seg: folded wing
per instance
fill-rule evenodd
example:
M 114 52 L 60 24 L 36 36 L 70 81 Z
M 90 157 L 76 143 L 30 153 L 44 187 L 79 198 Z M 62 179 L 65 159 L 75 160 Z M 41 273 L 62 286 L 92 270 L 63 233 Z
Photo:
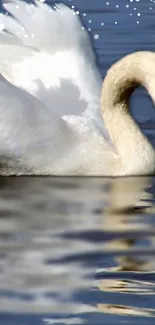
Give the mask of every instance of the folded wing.
M 60 118 L 52 108 L 49 111 L 44 104 L 43 104 L 30 94 L 22 90 L 11 84 L 2 77 L 0 77 L 0 151 L 1 163 L 2 161 L 2 157 L 6 158 L 6 162 L 8 159 L 15 160 L 20 160 L 24 165 L 29 166 L 35 170 L 40 172 L 49 168 L 56 170 L 59 161 L 63 164 L 63 160 L 72 149 L 76 147 L 76 136 L 67 124 L 67 123 Z

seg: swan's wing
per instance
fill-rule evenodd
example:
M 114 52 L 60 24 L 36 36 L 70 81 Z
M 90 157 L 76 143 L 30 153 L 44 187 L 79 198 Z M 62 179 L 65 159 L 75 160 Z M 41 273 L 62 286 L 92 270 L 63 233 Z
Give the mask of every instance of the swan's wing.
M 2 158 L 5 157 L 7 162 L 9 158 L 11 159 L 18 159 L 28 166 L 32 167 L 39 171 L 47 169 L 50 167 L 56 169 L 58 162 L 63 163 L 62 159 L 66 158 L 68 154 L 76 144 L 76 137 L 74 133 L 64 121 L 52 109 L 48 110 L 41 102 L 30 94 L 18 88 L 7 81 L 0 75 L 0 163 L 2 163 Z
M 8 38 L 8 33 L 14 36 L 17 42 L 35 50 L 32 55 L 27 55 L 26 50 L 25 59 L 21 59 L 20 51 L 16 53 L 17 63 L 13 62 L 12 71 L 12 79 L 15 84 L 26 89 L 48 105 L 54 101 L 56 108 L 58 102 L 61 115 L 70 114 L 78 114 L 85 113 L 90 116 L 100 116 L 99 107 L 100 92 L 102 80 L 96 65 L 96 60 L 92 48 L 88 33 L 82 26 L 80 19 L 72 10 L 63 4 L 56 5 L 55 9 L 50 7 L 44 3 L 40 3 L 39 1 L 35 1 L 35 5 L 17 0 L 10 0 L 4 2 L 3 6 L 12 16 L 1 14 L 0 21 L 5 26 L 5 30 L 2 35 L 3 39 L 0 43 L 4 43 L 4 33 Z M 5 57 L 5 45 L 2 50 Z

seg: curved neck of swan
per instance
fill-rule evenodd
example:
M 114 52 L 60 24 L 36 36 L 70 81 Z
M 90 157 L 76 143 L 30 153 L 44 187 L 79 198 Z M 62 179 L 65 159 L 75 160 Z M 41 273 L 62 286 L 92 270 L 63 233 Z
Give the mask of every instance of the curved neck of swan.
M 103 83 L 101 98 L 101 105 L 104 121 L 113 142 L 114 143 L 122 163 L 123 170 L 120 170 L 120 175 L 127 174 L 131 175 L 152 173 L 154 171 L 155 163 L 155 154 L 153 148 L 145 136 L 141 131 L 138 126 L 132 118 L 129 111 L 128 105 L 129 99 L 133 91 L 140 85 L 144 86 L 153 99 L 155 99 L 155 54 L 150 52 L 136 52 L 125 57 L 110 68 Z

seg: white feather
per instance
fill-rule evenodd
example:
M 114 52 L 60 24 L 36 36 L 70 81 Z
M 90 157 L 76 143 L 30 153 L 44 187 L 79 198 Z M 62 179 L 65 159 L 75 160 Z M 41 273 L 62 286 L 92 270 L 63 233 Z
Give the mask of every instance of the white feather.
M 9 31 L 14 37 L 14 42 L 24 46 L 25 57 L 19 45 L 11 44 L 10 53 L 16 52 L 16 63 L 15 56 L 5 59 L 6 52 L 8 52 L 7 45 L 0 41 L 3 45 L 0 57 L 1 65 L 5 64 L 5 70 L 9 71 L 9 75 L 1 70 L 4 76 L 13 83 L 34 95 L 49 106 L 53 103 L 61 115 L 75 114 L 78 115 L 83 113 L 95 119 L 100 119 L 99 100 L 102 80 L 96 65 L 96 60 L 92 50 L 92 46 L 87 31 L 83 28 L 80 20 L 73 10 L 62 4 L 56 5 L 56 9 L 50 7 L 44 3 L 40 3 L 39 1 L 35 1 L 35 5 L 16 0 L 13 0 L 8 2 L 4 2 L 3 6 L 13 17 L 1 15 L 0 22 L 5 25 L 6 35 L 6 44 Z M 1 35 L 4 40 L 4 31 Z M 25 46 L 28 46 L 26 51 Z
M 96 65 L 96 61 L 87 31 L 83 29 L 79 18 L 73 11 L 63 4 L 56 5 L 56 9 L 51 8 L 44 3 L 36 1 L 34 5 L 17 0 L 13 0 L 2 4 L 9 13 L 8 15 L 0 14 L 0 25 L 5 27 L 0 33 L 0 72 L 3 76 L 0 80 L 0 160 L 2 165 L 8 165 L 8 170 L 3 169 L 4 175 L 12 172 L 16 174 L 31 172 L 35 174 L 74 175 L 100 175 L 103 170 L 104 148 L 110 144 L 105 139 L 107 135 L 100 113 L 100 94 L 102 80 Z

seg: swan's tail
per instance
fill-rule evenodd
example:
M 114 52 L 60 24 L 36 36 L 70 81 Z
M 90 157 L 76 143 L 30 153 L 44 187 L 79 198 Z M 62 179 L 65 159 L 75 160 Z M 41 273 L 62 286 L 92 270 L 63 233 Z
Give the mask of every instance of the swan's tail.
M 87 33 L 82 25 L 80 20 L 76 13 L 71 9 L 65 5 L 61 3 L 54 6 L 55 7 L 50 7 L 46 4 L 35 0 L 34 4 L 30 3 L 29 4 L 23 1 L 15 0 L 7 0 L 2 4 L 6 11 L 11 15 L 0 14 L 0 26 L 3 30 L 3 43 L 4 41 L 4 32 L 6 35 L 6 41 L 7 43 L 8 33 L 14 36 L 17 41 L 41 51 L 43 50 L 54 53 L 55 51 L 59 51 L 72 48 L 84 49 L 90 52 L 92 52 L 89 38 Z

